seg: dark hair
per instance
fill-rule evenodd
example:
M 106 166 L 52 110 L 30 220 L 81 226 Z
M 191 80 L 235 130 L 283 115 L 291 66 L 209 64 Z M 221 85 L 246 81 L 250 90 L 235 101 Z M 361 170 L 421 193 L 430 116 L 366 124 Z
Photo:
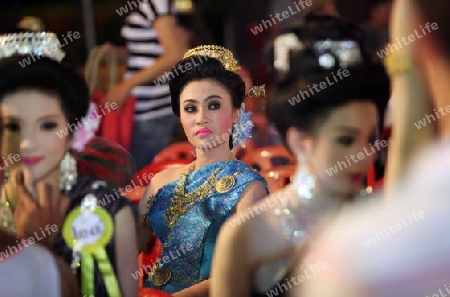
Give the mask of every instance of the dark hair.
M 437 23 L 439 27 L 439 30 L 435 30 L 432 35 L 437 37 L 435 37 L 439 45 L 443 47 L 442 49 L 443 53 L 447 59 L 450 59 L 450 22 L 448 16 L 448 12 L 450 9 L 450 2 L 446 0 L 414 0 L 413 3 L 416 7 L 425 22 Z
M 369 0 L 367 3 L 367 8 L 369 13 L 373 8 L 374 8 L 380 5 L 387 3 L 391 3 L 394 1 L 392 0 Z
M 244 100 L 245 94 L 245 83 L 238 74 L 232 71 L 226 70 L 221 62 L 215 58 L 203 56 L 192 56 L 182 60 L 175 65 L 172 71 L 178 74 L 177 69 L 189 69 L 175 76 L 169 83 L 171 96 L 172 110 L 177 117 L 180 117 L 180 95 L 185 87 L 192 82 L 207 79 L 215 80 L 227 89 L 232 99 L 232 104 L 234 108 L 239 108 Z
M 6 95 L 25 89 L 32 89 L 51 94 L 55 94 L 59 100 L 64 114 L 69 124 L 74 123 L 87 113 L 89 105 L 90 93 L 84 77 L 72 69 L 46 57 L 41 57 L 35 62 L 36 56 L 15 55 L 11 57 L 0 59 L 0 103 Z M 28 59 L 30 64 L 23 63 Z
M 268 101 L 268 108 L 269 118 L 276 126 L 284 142 L 286 143 L 286 133 L 289 127 L 296 127 L 305 132 L 314 134 L 318 124 L 324 120 L 334 110 L 348 103 L 356 101 L 371 101 L 378 107 L 381 122 L 390 94 L 390 82 L 384 66 L 371 61 L 365 49 L 363 36 L 357 27 L 340 18 L 329 16 L 310 16 L 303 22 L 290 29 L 286 32 L 294 32 L 302 43 L 312 45 L 314 41 L 331 40 L 352 40 L 358 44 L 362 52 L 362 63 L 342 68 L 338 63 L 330 69 L 325 69 L 320 66 L 317 53 L 307 49 L 291 55 L 289 63 L 290 71 L 287 80 L 282 81 L 277 84 Z M 312 92 L 313 86 L 325 83 L 326 87 Z M 338 70 L 341 75 L 337 76 Z

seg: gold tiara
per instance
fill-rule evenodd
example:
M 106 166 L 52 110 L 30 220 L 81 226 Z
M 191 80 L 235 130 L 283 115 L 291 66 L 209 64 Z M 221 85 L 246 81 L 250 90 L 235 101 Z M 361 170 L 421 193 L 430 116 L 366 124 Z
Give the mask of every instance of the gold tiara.
M 193 48 L 189 50 L 185 53 L 184 58 L 187 58 L 194 55 L 205 56 L 214 58 L 218 60 L 222 63 L 226 70 L 232 71 L 234 72 L 241 69 L 236 60 L 235 60 L 231 51 L 223 47 L 214 45 L 204 45 Z
M 202 45 L 189 50 L 184 54 L 184 59 L 195 55 L 211 57 L 216 59 L 220 61 L 226 70 L 235 72 L 241 69 L 237 61 L 234 57 L 231 51 L 223 47 L 214 45 Z M 265 106 L 265 85 L 260 86 L 253 86 L 250 90 L 246 97 L 254 97 L 263 98 Z

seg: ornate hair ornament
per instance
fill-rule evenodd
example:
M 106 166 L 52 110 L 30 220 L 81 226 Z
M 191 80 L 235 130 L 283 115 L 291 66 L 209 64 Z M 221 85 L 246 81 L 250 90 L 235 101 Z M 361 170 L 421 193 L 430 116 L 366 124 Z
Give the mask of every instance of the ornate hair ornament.
M 240 145 L 244 148 L 246 147 L 246 143 L 251 136 L 251 132 L 254 126 L 253 122 L 250 119 L 251 112 L 245 112 L 245 105 L 243 102 L 240 108 L 240 115 L 239 119 L 237 123 L 233 125 L 232 140 L 233 138 L 233 147 L 236 148 Z
M 342 68 L 346 68 L 350 66 L 361 64 L 363 60 L 360 47 L 356 41 L 350 40 L 320 40 L 307 43 L 301 41 L 295 33 L 286 33 L 277 37 L 274 42 L 274 66 L 277 78 L 278 80 L 283 80 L 290 74 L 290 52 L 303 52 L 307 50 L 311 50 L 316 54 L 319 64 L 323 69 L 327 70 L 337 66 Z
M 4 35 L 0 35 L 0 59 L 3 58 L 15 55 L 35 55 L 39 57 L 44 56 L 53 59 L 60 63 L 66 54 L 61 49 L 61 45 L 55 33 L 45 32 L 35 33 L 29 32 L 27 33 L 12 33 Z
M 231 51 L 223 47 L 214 45 L 204 45 L 193 48 L 189 50 L 185 53 L 184 58 L 186 58 L 197 55 L 201 56 L 205 56 L 214 58 L 218 60 L 222 63 L 226 70 L 235 72 L 241 69 L 236 60 L 235 60 Z
M 45 27 L 45 25 L 43 21 L 39 18 L 32 16 L 24 16 L 20 21 L 17 26 L 19 28 L 27 31 L 36 32 L 40 32 L 44 31 Z
M 203 45 L 191 49 L 186 52 L 183 58 L 185 59 L 189 57 L 197 55 L 200 56 L 212 57 L 220 61 L 226 70 L 236 72 L 241 69 L 237 61 L 234 57 L 232 52 L 224 47 L 213 45 Z M 240 145 L 245 148 L 245 144 L 251 136 L 252 127 L 254 127 L 253 123 L 250 119 L 251 112 L 245 113 L 245 104 L 242 102 L 240 109 L 240 117 L 238 123 L 233 125 L 233 131 L 232 135 L 233 139 L 233 147 L 236 148 Z M 253 86 L 245 97 L 262 97 L 265 101 L 265 85 L 260 86 Z
M 193 12 L 194 10 L 194 5 L 192 0 L 175 0 L 174 3 L 175 10 L 177 13 L 184 14 L 188 14 Z
M 98 130 L 100 123 L 100 117 L 97 113 L 97 105 L 91 101 L 88 112 L 84 119 L 79 123 L 78 128 L 75 132 L 73 137 L 72 148 L 78 151 L 83 151 L 87 143 L 95 136 L 95 132 Z

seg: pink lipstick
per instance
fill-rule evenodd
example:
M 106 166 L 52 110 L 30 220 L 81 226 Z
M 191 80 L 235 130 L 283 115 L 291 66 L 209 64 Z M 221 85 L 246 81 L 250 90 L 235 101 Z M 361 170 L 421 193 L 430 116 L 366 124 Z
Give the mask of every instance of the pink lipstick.
M 26 166 L 33 166 L 39 163 L 43 158 L 42 157 L 38 157 L 32 156 L 34 157 L 22 157 L 21 159 L 21 163 Z
M 196 135 L 199 136 L 207 136 L 213 133 L 212 132 L 212 131 L 207 128 L 199 128 L 201 129 L 197 130 Z

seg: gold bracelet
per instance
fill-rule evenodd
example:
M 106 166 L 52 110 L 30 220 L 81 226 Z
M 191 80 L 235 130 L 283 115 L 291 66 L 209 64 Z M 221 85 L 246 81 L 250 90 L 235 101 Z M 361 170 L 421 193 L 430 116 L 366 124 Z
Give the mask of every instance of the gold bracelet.
M 394 52 L 388 55 L 382 60 L 384 65 L 385 65 L 387 71 L 390 76 L 393 76 L 406 73 L 413 67 L 413 63 L 411 59 Z

